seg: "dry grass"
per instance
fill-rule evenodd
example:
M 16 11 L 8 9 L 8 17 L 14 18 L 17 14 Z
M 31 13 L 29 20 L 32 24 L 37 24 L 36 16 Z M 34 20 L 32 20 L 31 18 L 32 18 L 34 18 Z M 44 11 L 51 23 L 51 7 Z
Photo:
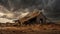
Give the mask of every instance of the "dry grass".
M 26 31 L 36 31 L 47 30 L 51 30 L 49 31 L 54 30 L 60 30 L 60 25 L 50 24 L 49 25 L 45 24 L 45 25 L 36 24 L 34 25 L 30 25 L 17 27 L 0 27 L 0 29 L 7 30 L 15 30 Z
M 60 25 L 52 24 L 47 25 L 49 24 L 42 25 L 38 24 L 37 24 L 33 24 L 35 25 L 29 25 L 17 27 L 0 27 L 0 34 L 49 34 L 47 33 L 52 34 L 60 34 Z

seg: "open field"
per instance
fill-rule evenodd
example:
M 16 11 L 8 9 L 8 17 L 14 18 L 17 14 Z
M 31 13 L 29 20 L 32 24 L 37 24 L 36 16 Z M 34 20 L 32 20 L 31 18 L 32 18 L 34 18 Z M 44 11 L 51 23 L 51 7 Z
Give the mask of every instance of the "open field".
M 54 24 L 48 24 L 42 25 L 36 24 L 34 25 L 29 25 L 25 26 L 13 27 L 0 27 L 0 34 L 60 34 L 60 25 Z

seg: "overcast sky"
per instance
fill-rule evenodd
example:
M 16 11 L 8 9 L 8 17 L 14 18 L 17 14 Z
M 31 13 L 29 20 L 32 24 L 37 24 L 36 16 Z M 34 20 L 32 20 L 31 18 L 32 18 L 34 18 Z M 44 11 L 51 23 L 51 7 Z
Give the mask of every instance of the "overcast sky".
M 9 11 L 10 8 L 14 8 L 14 10 L 17 10 L 21 8 L 35 8 L 40 9 L 44 9 L 46 11 L 43 13 L 46 13 L 46 16 L 56 19 L 60 20 L 60 0 L 0 0 L 0 4 L 1 4 L 7 8 Z

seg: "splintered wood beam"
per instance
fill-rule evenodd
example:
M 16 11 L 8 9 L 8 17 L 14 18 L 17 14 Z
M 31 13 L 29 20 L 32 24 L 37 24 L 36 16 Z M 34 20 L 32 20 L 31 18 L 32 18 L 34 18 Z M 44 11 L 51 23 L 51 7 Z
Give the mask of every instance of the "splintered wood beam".
M 27 21 L 36 17 L 40 14 L 39 12 L 36 12 L 32 13 L 23 18 L 19 19 L 21 23 L 23 23 Z

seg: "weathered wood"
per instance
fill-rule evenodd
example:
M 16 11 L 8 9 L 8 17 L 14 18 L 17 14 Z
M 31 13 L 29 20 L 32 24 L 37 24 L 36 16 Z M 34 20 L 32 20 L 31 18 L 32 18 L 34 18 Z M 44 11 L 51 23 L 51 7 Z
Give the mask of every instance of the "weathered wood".
M 19 20 L 21 24 L 21 25 L 26 22 L 27 22 L 32 19 L 35 18 L 36 18 L 36 22 L 40 23 L 40 20 L 41 22 L 41 23 L 46 23 L 46 20 L 49 20 L 51 23 L 50 19 L 49 19 L 45 16 L 42 14 L 40 13 L 42 12 L 36 11 L 38 12 L 33 12 L 23 18 L 19 19 Z M 43 20 L 41 21 L 40 19 L 41 19 Z M 37 18 L 38 18 L 38 19 L 37 20 Z
M 41 13 L 37 12 L 34 12 L 32 13 L 31 13 L 23 18 L 22 18 L 18 20 L 22 23 L 21 24 L 27 21 L 36 17 Z

